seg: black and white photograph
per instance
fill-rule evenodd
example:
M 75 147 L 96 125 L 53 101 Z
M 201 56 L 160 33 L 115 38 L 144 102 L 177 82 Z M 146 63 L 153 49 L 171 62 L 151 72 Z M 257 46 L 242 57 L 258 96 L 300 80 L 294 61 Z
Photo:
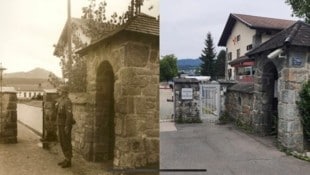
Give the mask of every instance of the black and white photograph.
M 17 175 L 95 174 L 159 174 L 159 40 L 159 0 L 56 0 L 50 1 L 32 0 L 26 1 L 14 0 L 12 1 L 1 1 L 1 38 L 0 55 L 1 65 L 0 70 L 1 78 L 0 163 L 0 175 Z

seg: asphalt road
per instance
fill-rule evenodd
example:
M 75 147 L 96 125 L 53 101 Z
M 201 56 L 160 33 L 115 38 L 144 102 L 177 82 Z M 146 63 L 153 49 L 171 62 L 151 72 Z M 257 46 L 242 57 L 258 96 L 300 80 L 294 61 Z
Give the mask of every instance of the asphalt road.
M 171 101 L 167 101 L 167 99 L 172 99 L 173 93 L 171 89 L 160 89 L 160 119 L 163 120 L 172 119 L 173 109 L 173 102 Z
M 73 153 L 72 166 L 71 168 L 63 169 L 56 164 L 62 160 L 63 160 L 63 155 L 60 149 L 60 146 L 57 146 L 57 150 L 49 151 L 42 148 L 38 135 L 34 133 L 26 127 L 24 125 L 18 124 L 18 144 L 0 144 L 0 175 L 110 175 L 114 174 L 106 171 L 107 167 L 104 163 L 94 163 L 86 161 L 78 154 L 75 152 Z
M 161 169 L 206 169 L 208 172 L 162 172 L 161 175 L 206 175 L 263 175 L 304 175 L 310 173 L 310 163 L 305 161 L 300 160 L 279 151 L 275 145 L 275 138 L 254 136 L 240 131 L 232 125 L 217 125 L 208 123 L 196 124 L 187 124 L 175 125 L 172 123 L 161 123 L 160 146 L 160 163 Z
M 17 117 L 19 121 L 36 131 L 37 133 L 42 134 L 43 116 L 42 108 L 32 106 L 18 103 L 17 106 Z

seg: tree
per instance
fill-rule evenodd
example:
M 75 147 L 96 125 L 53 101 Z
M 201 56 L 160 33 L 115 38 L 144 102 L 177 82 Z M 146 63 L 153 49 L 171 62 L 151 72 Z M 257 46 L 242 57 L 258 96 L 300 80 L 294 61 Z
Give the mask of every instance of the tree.
M 296 17 L 304 18 L 305 20 L 305 22 L 310 23 L 310 1 L 308 0 L 286 0 L 285 2 L 290 5 L 291 5 L 291 7 L 293 11 L 293 15 L 298 16 Z
M 165 55 L 160 61 L 160 81 L 168 81 L 172 79 L 173 77 L 177 76 L 178 72 L 177 63 L 177 58 L 172 54 L 168 55 Z
M 55 88 L 59 86 L 62 82 L 61 79 L 57 77 L 57 76 L 52 73 L 50 73 L 48 77 L 48 82 Z
M 300 99 L 301 100 L 297 102 L 297 106 L 299 110 L 301 117 L 301 119 L 303 126 L 304 133 L 307 139 L 310 139 L 310 80 L 309 80 L 302 86 L 302 89 L 299 93 Z
M 220 78 L 224 78 L 225 76 L 225 66 L 226 56 L 226 52 L 225 50 L 221 50 L 217 56 L 216 63 L 216 75 L 217 79 Z
M 213 41 L 210 31 L 209 33 L 208 31 L 207 38 L 205 41 L 205 47 L 202 51 L 201 57 L 198 59 L 202 60 L 203 63 L 201 65 L 201 75 L 210 76 L 211 76 L 211 79 L 214 79 L 215 74 L 214 69 L 215 71 L 215 64 L 214 59 L 216 55 L 215 51 L 214 53 L 214 48 Z
M 87 20 L 85 24 L 89 27 L 83 27 L 82 30 L 90 36 L 92 41 L 94 41 L 102 37 L 102 35 L 113 30 L 122 25 L 126 24 L 126 22 L 141 12 L 141 7 L 143 4 L 144 0 L 132 0 L 126 11 L 120 15 L 115 12 L 109 17 L 106 16 L 106 12 L 107 4 L 105 0 L 89 0 L 89 5 L 82 8 L 83 15 L 80 17 Z M 71 92 L 86 92 L 86 63 L 85 59 L 74 52 L 86 46 L 75 34 L 70 33 L 72 42 L 75 45 L 70 49 L 72 54 L 69 56 L 68 52 L 63 51 L 63 53 L 60 57 L 60 64 L 62 68 L 63 76 L 67 80 L 66 84 L 68 85 Z M 51 76 L 49 80 L 55 87 L 64 82 L 59 82 L 55 77 Z M 72 24 L 71 28 L 76 27 Z M 151 8 L 148 9 L 151 10 Z
M 89 0 L 90 4 L 87 6 L 82 8 L 83 15 L 82 16 L 83 19 L 90 19 L 95 22 L 111 24 L 120 25 L 124 24 L 129 19 L 133 17 L 141 12 L 141 7 L 143 4 L 144 0 L 131 0 L 130 4 L 127 11 L 120 15 L 115 12 L 111 15 L 110 19 L 107 18 L 106 14 L 106 10 L 107 4 L 105 0 L 101 0 L 98 4 L 95 0 Z

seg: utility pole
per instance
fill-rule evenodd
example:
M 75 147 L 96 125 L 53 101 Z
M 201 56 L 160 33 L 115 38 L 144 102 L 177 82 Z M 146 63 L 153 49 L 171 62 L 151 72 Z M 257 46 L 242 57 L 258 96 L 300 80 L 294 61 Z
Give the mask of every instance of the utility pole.
M 71 76 L 72 66 L 72 44 L 71 40 L 72 42 L 71 35 L 72 31 L 70 30 L 72 30 L 71 17 L 71 0 L 68 0 L 67 9 L 68 7 L 67 12 L 68 10 L 67 17 L 67 36 L 68 52 L 68 57 L 67 64 L 69 65 L 68 68 L 69 69 L 68 72 L 68 78 L 70 82 L 71 80 L 71 78 L 72 74 Z
M 2 67 L 2 63 L 0 63 L 0 90 L 1 96 L 0 94 L 1 98 L 1 102 L 0 109 L 1 115 L 0 113 L 1 121 L 1 126 L 0 130 L 1 129 L 0 133 L 3 134 L 3 120 L 4 116 L 3 118 L 3 112 L 2 114 L 3 110 L 2 108 L 3 104 L 2 100 L 3 94 L 2 89 L 3 75 L 2 75 L 4 70 L 6 70 L 6 68 Z

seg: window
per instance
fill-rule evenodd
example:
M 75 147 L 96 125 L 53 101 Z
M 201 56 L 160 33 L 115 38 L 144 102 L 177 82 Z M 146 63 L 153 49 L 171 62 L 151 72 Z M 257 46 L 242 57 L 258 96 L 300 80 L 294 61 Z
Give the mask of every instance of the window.
M 230 69 L 232 68 L 228 69 L 228 75 L 229 81 L 231 79 L 232 75 L 232 69 Z
M 237 69 L 238 75 L 253 75 L 254 73 L 254 71 L 252 67 L 250 66 L 248 67 L 240 67 Z
M 253 36 L 253 40 L 252 44 L 253 42 L 253 47 L 257 47 L 258 45 L 262 43 L 262 36 L 259 34 L 257 34 Z
M 240 49 L 237 49 L 237 58 L 241 57 L 240 56 Z
M 232 60 L 232 52 L 229 52 L 227 56 L 229 62 L 230 61 Z
M 241 38 L 239 34 L 237 37 L 237 42 L 240 41 Z
M 29 92 L 28 96 L 30 99 L 31 96 L 31 92 Z
M 252 49 L 252 44 L 246 46 L 248 47 L 247 48 L 246 47 L 247 51 Z
M 24 92 L 24 96 L 26 99 L 26 92 Z

